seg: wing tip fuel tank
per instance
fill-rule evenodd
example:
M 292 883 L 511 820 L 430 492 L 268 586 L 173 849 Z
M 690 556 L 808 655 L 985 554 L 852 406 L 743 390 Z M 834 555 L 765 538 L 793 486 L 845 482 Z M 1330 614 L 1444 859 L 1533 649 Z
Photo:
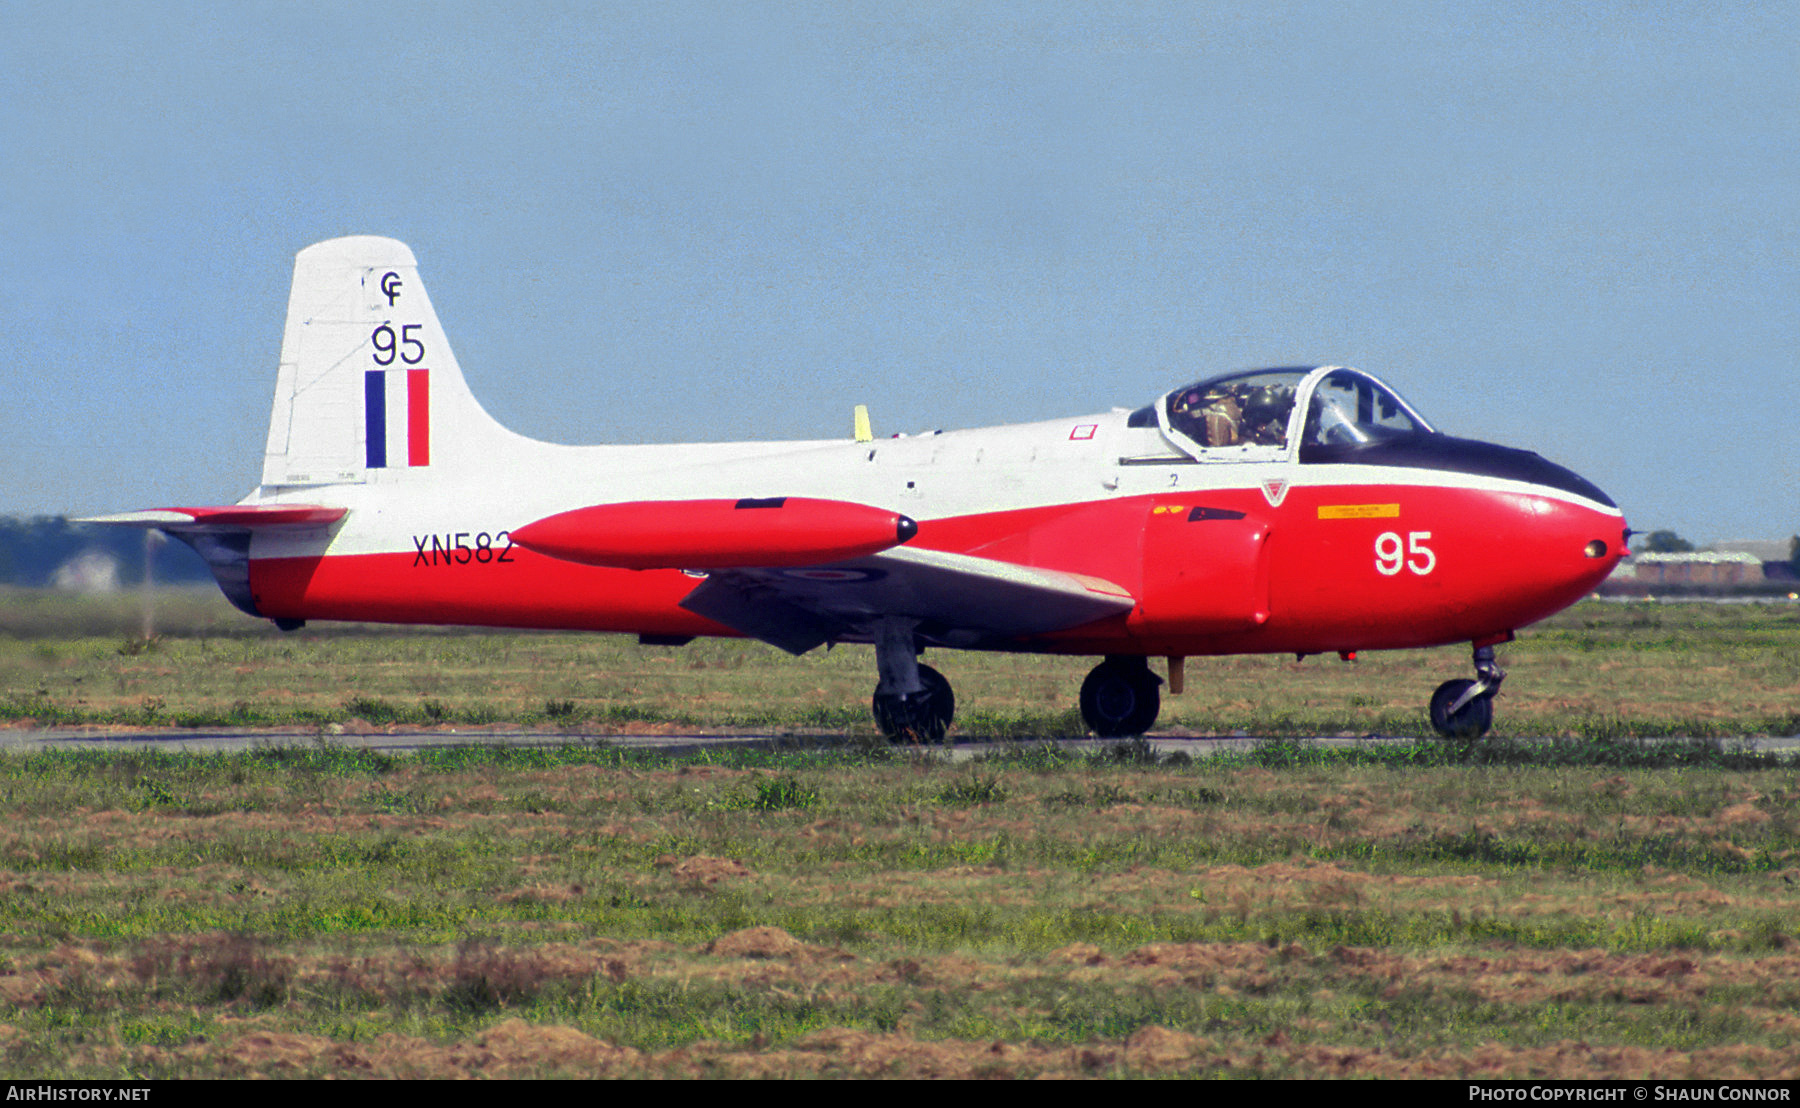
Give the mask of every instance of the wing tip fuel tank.
M 857 503 L 800 497 L 628 502 L 590 506 L 553 515 L 512 530 L 512 540 L 525 549 L 557 559 L 588 565 L 636 569 L 713 569 L 818 565 L 864 556 L 902 544 L 917 534 L 918 523 L 901 513 Z

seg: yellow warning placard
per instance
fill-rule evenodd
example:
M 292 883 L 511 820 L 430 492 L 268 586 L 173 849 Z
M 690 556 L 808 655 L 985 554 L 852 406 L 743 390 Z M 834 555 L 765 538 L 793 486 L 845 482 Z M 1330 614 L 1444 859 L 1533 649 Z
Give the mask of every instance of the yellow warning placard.
M 1322 520 L 1335 519 L 1356 519 L 1397 518 L 1400 514 L 1400 505 L 1396 503 L 1386 504 L 1333 505 L 1321 505 L 1318 509 L 1318 518 Z

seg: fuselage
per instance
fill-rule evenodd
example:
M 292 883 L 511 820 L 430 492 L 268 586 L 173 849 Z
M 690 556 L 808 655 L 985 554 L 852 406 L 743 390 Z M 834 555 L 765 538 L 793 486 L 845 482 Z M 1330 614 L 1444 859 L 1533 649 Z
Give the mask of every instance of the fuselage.
M 912 546 L 1099 578 L 1137 599 L 1131 612 L 1043 635 L 956 645 L 1085 654 L 1185 655 L 1373 650 L 1499 638 L 1566 606 L 1595 588 L 1624 553 L 1622 514 L 1591 484 L 1532 455 L 1432 434 L 1417 457 L 1371 456 L 1368 451 L 1297 448 L 1209 455 L 1176 448 L 1161 428 L 1132 413 L 1117 411 L 1075 418 L 872 440 L 660 446 L 554 446 L 512 436 L 492 447 L 487 465 L 469 464 L 391 489 L 377 475 L 326 498 L 350 510 L 336 527 L 256 535 L 249 551 L 248 608 L 276 620 L 343 620 L 592 630 L 679 637 L 737 633 L 679 607 L 705 568 L 638 570 L 576 564 L 523 549 L 511 534 L 532 521 L 597 503 L 759 496 L 815 497 L 892 509 L 919 522 Z M 322 500 L 318 489 L 264 491 L 265 500 Z

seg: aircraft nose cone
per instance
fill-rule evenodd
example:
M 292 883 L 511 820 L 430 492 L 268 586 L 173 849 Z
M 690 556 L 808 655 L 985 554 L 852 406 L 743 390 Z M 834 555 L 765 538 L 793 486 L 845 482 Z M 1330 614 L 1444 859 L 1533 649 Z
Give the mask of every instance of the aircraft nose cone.
M 1552 518 L 1546 520 L 1549 532 L 1545 537 L 1555 544 L 1557 554 L 1546 564 L 1559 567 L 1558 574 L 1565 577 L 1584 594 L 1591 591 L 1610 574 L 1627 553 L 1625 539 L 1628 532 L 1618 515 L 1568 505 L 1559 505 Z
M 898 543 L 903 544 L 915 537 L 919 529 L 918 522 L 903 514 L 897 516 L 896 533 Z
M 1590 536 L 1580 548 L 1589 571 L 1597 573 L 1602 581 L 1628 554 L 1628 541 L 1632 532 L 1622 519 L 1615 514 L 1596 512 L 1581 521 Z M 1611 508 L 1616 508 L 1615 502 L 1594 484 L 1573 471 L 1557 467 L 1567 474 L 1573 484 L 1592 500 Z
M 1490 503 L 1494 511 L 1486 547 L 1488 555 L 1473 582 L 1485 601 L 1495 602 L 1490 618 L 1513 627 L 1525 626 L 1552 614 L 1589 595 L 1612 573 L 1624 554 L 1624 522 L 1615 509 L 1601 508 L 1591 502 L 1543 492 L 1509 493 Z

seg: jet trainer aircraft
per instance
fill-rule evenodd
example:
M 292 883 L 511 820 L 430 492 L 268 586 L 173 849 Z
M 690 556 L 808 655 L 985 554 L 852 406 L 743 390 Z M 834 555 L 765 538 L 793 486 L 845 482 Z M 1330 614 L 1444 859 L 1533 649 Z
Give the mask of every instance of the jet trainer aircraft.
M 1376 377 L 1344 367 L 1266 369 L 1204 378 L 1138 408 L 1026 424 L 874 439 L 859 408 L 853 440 L 682 445 L 551 445 L 510 433 L 485 413 L 467 387 L 406 245 L 387 238 L 349 237 L 318 243 L 297 256 L 260 486 L 235 505 L 134 511 L 93 521 L 161 529 L 195 548 L 238 608 L 289 630 L 315 619 L 632 632 L 648 643 L 680 645 L 699 635 L 752 637 L 797 654 L 828 643 L 873 643 L 878 672 L 873 715 L 889 737 L 941 738 L 955 714 L 949 681 L 918 659 L 927 647 L 1103 656 L 1080 689 L 1082 718 L 1100 736 L 1140 735 L 1156 722 L 1163 683 L 1147 659 L 1166 657 L 1171 691 L 1180 692 L 1186 657 L 1241 653 L 1334 653 L 1472 643 L 1475 676 L 1445 682 L 1430 699 L 1431 723 L 1446 736 L 1485 734 L 1503 676 L 1493 647 L 1588 593 L 1626 553 L 1623 514 L 1593 483 L 1532 453 L 1443 435 Z

